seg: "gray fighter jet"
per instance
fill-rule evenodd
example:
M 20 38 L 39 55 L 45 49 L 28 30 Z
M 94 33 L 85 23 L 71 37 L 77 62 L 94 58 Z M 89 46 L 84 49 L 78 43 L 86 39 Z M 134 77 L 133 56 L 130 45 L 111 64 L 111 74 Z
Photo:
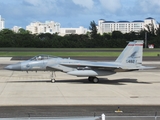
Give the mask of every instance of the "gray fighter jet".
M 53 73 L 56 71 L 60 71 L 68 74 L 71 75 L 79 77 L 88 77 L 88 81 L 96 83 L 100 81 L 99 80 L 97 77 L 98 76 L 103 76 L 115 74 L 117 72 L 123 72 L 134 71 L 142 69 L 147 69 L 152 67 L 148 67 L 142 66 L 142 60 L 143 44 L 143 40 L 134 40 L 133 42 L 129 42 L 125 49 L 122 52 L 118 58 L 113 62 L 96 62 L 88 61 L 76 60 L 68 58 L 63 58 L 46 55 L 39 55 L 32 58 L 26 61 L 11 65 L 6 66 L 5 69 L 9 70 L 18 71 L 50 71 L 52 72 L 52 76 L 51 81 L 54 82 L 55 82 L 55 78 Z

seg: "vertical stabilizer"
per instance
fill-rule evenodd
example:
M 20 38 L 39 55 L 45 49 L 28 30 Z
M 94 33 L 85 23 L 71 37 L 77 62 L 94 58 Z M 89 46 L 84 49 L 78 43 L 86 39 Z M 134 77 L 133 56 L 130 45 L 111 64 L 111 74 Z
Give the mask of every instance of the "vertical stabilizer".
M 134 40 L 133 42 L 129 42 L 128 44 L 116 60 L 115 62 L 123 63 L 121 64 L 124 66 L 129 66 L 127 65 L 131 66 L 136 65 L 137 67 L 142 64 L 142 60 L 143 48 L 143 40 Z

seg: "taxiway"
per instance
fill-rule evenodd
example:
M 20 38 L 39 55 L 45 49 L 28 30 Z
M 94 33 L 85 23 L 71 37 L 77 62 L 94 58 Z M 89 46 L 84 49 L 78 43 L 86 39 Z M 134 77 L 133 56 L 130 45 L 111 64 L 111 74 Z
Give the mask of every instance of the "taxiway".
M 114 75 L 108 76 L 100 77 L 100 82 L 97 84 L 88 82 L 86 77 L 81 78 L 67 75 L 66 73 L 56 72 L 56 82 L 51 84 L 50 79 L 50 72 L 16 72 L 4 70 L 2 69 L 5 65 L 10 64 L 17 62 L 18 61 L 10 61 L 11 58 L 1 58 L 0 61 L 0 110 L 8 107 L 19 106 L 79 106 L 94 106 L 113 106 L 110 108 L 115 109 L 119 106 L 148 106 L 152 109 L 147 112 L 152 111 L 152 114 L 157 111 L 160 111 L 160 94 L 159 90 L 160 86 L 160 71 L 159 67 L 160 63 L 159 61 L 148 61 L 143 64 L 157 66 L 158 68 L 153 70 L 149 70 L 132 72 L 118 73 Z M 87 109 L 82 109 L 83 113 Z M 102 111 L 103 107 L 98 109 Z M 158 107 L 155 110 L 154 107 Z

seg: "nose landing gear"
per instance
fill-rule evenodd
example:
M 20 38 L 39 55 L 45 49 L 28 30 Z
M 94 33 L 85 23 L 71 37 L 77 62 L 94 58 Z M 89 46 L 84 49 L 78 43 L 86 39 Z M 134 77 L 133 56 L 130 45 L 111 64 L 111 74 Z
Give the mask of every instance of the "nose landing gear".
M 51 82 L 54 83 L 56 82 L 55 78 L 56 76 L 55 72 L 52 71 L 51 76 Z

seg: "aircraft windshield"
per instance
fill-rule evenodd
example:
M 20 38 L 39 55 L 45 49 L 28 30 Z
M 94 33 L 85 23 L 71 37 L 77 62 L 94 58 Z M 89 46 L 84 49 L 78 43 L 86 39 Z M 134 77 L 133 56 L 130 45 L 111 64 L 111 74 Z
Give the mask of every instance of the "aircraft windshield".
M 52 58 L 58 58 L 54 56 L 44 55 L 39 55 L 37 56 L 36 56 L 30 59 L 30 61 L 31 61 L 44 60 Z

